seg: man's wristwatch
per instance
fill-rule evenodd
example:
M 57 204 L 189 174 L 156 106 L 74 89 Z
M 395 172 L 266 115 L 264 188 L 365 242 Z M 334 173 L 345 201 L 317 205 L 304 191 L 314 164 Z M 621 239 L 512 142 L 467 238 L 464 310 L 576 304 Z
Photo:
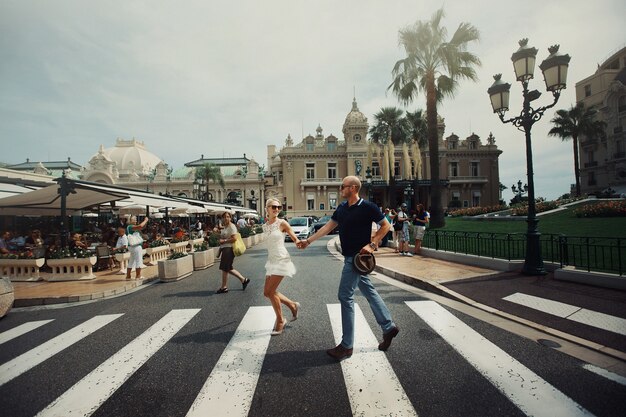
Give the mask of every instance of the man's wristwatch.
M 377 244 L 373 242 L 370 242 L 369 245 L 373 250 L 376 250 L 377 248 Z

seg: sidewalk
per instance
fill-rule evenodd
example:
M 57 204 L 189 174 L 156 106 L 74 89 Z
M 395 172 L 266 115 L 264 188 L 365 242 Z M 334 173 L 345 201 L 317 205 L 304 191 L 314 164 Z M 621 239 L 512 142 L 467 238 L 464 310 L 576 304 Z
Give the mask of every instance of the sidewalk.
M 503 272 L 470 266 L 419 256 L 409 257 L 401 256 L 389 248 L 380 248 L 376 253 L 377 271 L 414 286 L 460 301 L 489 312 L 626 361 L 626 292 L 574 283 L 554 280 L 551 273 L 544 276 L 527 276 L 517 272 Z
M 156 279 L 158 274 L 157 266 L 147 266 L 141 270 L 144 279 L 136 280 L 125 280 L 125 274 L 119 274 L 115 271 L 107 270 L 95 272 L 96 278 L 91 280 L 54 282 L 41 281 L 33 282 L 13 282 L 15 300 L 13 306 L 14 308 L 84 301 L 106 298 L 124 293 Z M 132 275 L 133 279 L 135 275 L 134 269 Z M 40 275 L 45 276 L 46 272 Z

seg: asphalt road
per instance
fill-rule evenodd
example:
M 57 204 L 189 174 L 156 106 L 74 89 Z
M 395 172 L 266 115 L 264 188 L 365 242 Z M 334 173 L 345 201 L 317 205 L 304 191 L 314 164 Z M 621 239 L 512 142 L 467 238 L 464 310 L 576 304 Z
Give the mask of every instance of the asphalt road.
M 39 415 L 150 416 L 220 415 L 249 416 L 322 416 L 381 415 L 458 416 L 589 415 L 608 416 L 621 415 L 626 407 L 626 381 L 590 372 L 585 363 L 436 302 L 423 295 L 374 280 L 401 331 L 386 354 L 375 347 L 382 334 L 366 301 L 358 292 L 355 300 L 363 314 L 357 314 L 357 338 L 354 355 L 340 364 L 324 353 L 336 344 L 332 325 L 338 323 L 336 295 L 341 263 L 326 250 L 326 238 L 302 252 L 287 244 L 298 269 L 297 277 L 285 279 L 279 290 L 302 305 L 300 317 L 279 336 L 269 337 L 273 321 L 268 301 L 263 297 L 265 251 L 262 245 L 248 250 L 244 256 L 236 259 L 235 268 L 253 281 L 244 292 L 236 279 L 231 277 L 229 294 L 213 294 L 220 284 L 217 265 L 178 282 L 154 285 L 121 297 L 62 308 L 12 312 L 0 321 L 0 415 L 14 417 Z M 21 327 L 40 320 L 52 320 L 11 339 Z

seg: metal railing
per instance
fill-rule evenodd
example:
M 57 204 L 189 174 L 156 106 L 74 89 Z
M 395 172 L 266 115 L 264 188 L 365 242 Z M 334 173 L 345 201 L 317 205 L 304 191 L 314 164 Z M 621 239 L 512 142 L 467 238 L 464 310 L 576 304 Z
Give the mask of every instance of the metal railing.
M 586 271 L 605 272 L 617 274 L 621 276 L 626 273 L 626 238 L 592 237 L 582 237 L 548 234 L 542 234 L 540 238 L 543 261 L 557 263 L 561 266 L 572 266 Z M 511 260 L 524 260 L 526 251 L 526 233 L 498 233 L 427 230 L 422 243 L 423 247 L 439 250 L 483 257 Z

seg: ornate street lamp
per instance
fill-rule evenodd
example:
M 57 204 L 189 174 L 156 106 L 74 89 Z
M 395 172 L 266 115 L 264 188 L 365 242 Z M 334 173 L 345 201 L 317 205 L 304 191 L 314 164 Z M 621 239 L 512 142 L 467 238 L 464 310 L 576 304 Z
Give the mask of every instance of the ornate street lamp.
M 366 181 L 367 193 L 368 201 L 371 201 L 371 197 L 372 179 L 371 170 L 369 166 L 368 166 L 366 170 L 366 176 L 365 174 Z
M 526 184 L 525 183 L 522 187 L 522 181 L 518 179 L 517 186 L 513 185 L 511 186 L 512 192 L 517 195 L 517 201 L 520 202 L 522 201 L 522 196 L 527 192 L 528 188 Z
M 546 271 L 543 264 L 535 205 L 531 137 L 531 129 L 533 124 L 540 120 L 546 110 L 556 105 L 562 89 L 566 88 L 567 73 L 570 56 L 559 54 L 559 45 L 548 47 L 550 54 L 539 66 L 542 71 L 547 90 L 553 94 L 553 103 L 547 106 L 540 107 L 535 109 L 531 107 L 531 102 L 539 98 L 541 94 L 538 90 L 528 91 L 528 82 L 533 78 L 537 49 L 527 46 L 528 39 L 523 39 L 519 42 L 520 48 L 511 56 L 517 80 L 521 82 L 523 87 L 523 108 L 519 116 L 505 120 L 504 116 L 509 107 L 509 96 L 510 84 L 501 81 L 501 74 L 496 74 L 494 78 L 495 82 L 488 90 L 493 110 L 503 123 L 511 123 L 521 131 L 525 132 L 526 144 L 527 174 L 528 204 L 526 256 L 522 272 L 529 275 L 544 275 Z

